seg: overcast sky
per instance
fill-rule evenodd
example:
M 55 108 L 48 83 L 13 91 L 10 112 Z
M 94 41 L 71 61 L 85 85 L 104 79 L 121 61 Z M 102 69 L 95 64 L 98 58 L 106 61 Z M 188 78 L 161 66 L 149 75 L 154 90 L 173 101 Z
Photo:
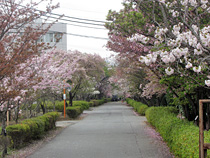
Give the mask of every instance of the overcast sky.
M 123 8 L 122 4 L 123 0 L 53 0 L 54 4 L 58 2 L 60 3 L 60 8 L 55 10 L 54 13 L 60 14 L 64 14 L 67 16 L 75 17 L 78 18 L 95 20 L 100 21 L 105 21 L 109 10 L 114 10 L 118 11 Z M 112 52 L 107 51 L 107 48 L 105 47 L 107 40 L 80 37 L 69 35 L 67 37 L 68 46 L 66 47 L 71 50 L 78 50 L 85 53 L 95 53 L 99 54 L 103 57 L 108 57 Z M 72 34 L 90 36 L 106 38 L 108 38 L 107 32 L 108 34 L 108 32 L 104 27 L 96 25 L 87 25 L 78 23 L 70 22 L 66 22 L 69 24 L 79 25 L 91 27 L 104 28 L 104 29 L 87 28 L 75 26 L 68 25 L 67 30 L 68 33 Z M 95 23 L 93 22 L 89 21 L 91 22 L 89 23 Z M 89 22 L 87 21 L 82 21 L 85 22 Z M 102 23 L 98 23 L 96 24 L 100 24 Z

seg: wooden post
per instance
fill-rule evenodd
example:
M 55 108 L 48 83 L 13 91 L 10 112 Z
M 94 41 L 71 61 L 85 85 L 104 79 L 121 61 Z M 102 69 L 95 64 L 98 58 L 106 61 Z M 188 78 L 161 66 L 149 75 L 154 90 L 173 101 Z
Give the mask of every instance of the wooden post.
M 7 110 L 7 126 L 9 126 L 9 110 Z
M 203 123 L 203 104 L 202 100 L 199 100 L 199 158 L 204 158 L 204 135 L 203 128 L 204 130 Z
M 210 99 L 202 99 L 200 100 L 199 101 L 199 158 L 206 158 L 207 156 L 207 149 L 210 149 L 210 143 L 205 143 L 204 145 L 204 132 L 203 117 L 203 103 L 210 103 Z

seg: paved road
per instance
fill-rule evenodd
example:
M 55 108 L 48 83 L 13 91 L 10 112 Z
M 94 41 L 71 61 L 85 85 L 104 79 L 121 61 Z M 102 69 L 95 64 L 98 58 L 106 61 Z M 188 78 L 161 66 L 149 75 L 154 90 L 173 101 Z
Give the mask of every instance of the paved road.
M 91 111 L 84 111 L 89 114 L 82 120 L 70 125 L 60 134 L 51 141 L 47 143 L 40 149 L 30 156 L 30 158 L 170 158 L 172 157 L 169 153 L 164 151 L 163 146 L 154 142 L 154 138 L 149 135 L 146 131 L 147 126 L 145 122 L 146 121 L 145 117 L 138 116 L 133 112 L 131 107 L 126 106 L 126 105 L 119 102 L 110 102 L 112 103 L 107 103 L 99 107 L 95 108 Z

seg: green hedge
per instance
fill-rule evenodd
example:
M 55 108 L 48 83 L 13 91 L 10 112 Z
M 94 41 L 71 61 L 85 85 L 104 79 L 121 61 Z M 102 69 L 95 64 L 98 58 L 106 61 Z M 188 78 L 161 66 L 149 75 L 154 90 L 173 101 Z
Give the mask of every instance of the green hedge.
M 64 110 L 64 101 L 56 101 L 55 103 L 55 107 L 56 111 L 61 112 L 65 111 Z
M 111 98 L 106 98 L 107 102 L 111 102 Z
M 73 101 L 73 106 L 81 106 L 82 109 L 85 110 L 89 109 L 90 105 L 89 107 L 89 102 L 85 101 Z
M 42 116 L 37 117 L 35 118 L 27 119 L 23 121 L 19 124 L 11 125 L 7 126 L 6 129 L 8 136 L 10 136 L 13 142 L 13 147 L 16 148 L 23 146 L 24 144 L 29 142 L 32 140 L 42 137 L 45 132 L 54 128 L 55 128 L 55 123 L 59 115 L 57 112 L 50 112 L 52 113 L 47 113 Z
M 146 117 L 149 123 L 154 126 L 166 142 L 176 157 L 183 158 L 190 157 L 194 158 L 195 157 L 199 157 L 199 128 L 196 126 L 191 122 L 177 118 L 177 109 L 173 107 L 150 107 L 146 112 Z M 205 142 L 206 142 L 210 143 L 210 132 L 205 132 Z M 210 156 L 210 154 L 208 151 L 208 156 Z
M 93 102 L 93 107 L 99 106 L 99 101 L 97 100 L 91 100 L 92 104 Z
M 66 108 L 66 112 L 70 119 L 71 118 L 75 118 L 79 116 L 83 111 L 83 108 L 80 106 L 74 106 L 72 107 L 68 107 Z
M 90 101 L 91 102 L 87 102 L 89 103 L 89 107 L 93 107 L 94 106 L 94 102 Z
M 140 115 L 144 116 L 145 114 L 145 112 L 148 108 L 148 106 L 140 102 L 138 102 L 132 99 L 128 98 L 126 100 L 127 104 L 128 104 L 133 107 L 135 111 L 137 111 Z
M 81 106 L 83 110 L 86 110 L 90 108 L 88 107 L 98 106 L 102 104 L 111 100 L 110 98 L 104 98 L 106 99 L 97 100 L 93 100 L 89 102 L 85 101 L 73 101 L 73 106 Z M 64 108 L 64 101 L 55 101 L 55 110 L 58 112 L 63 112 Z M 46 108 L 49 110 L 53 110 L 54 108 L 54 106 L 52 102 L 50 101 L 46 101 L 46 105 L 45 109 Z M 32 109 L 36 109 L 34 108 L 38 105 L 37 104 L 33 104 Z M 69 105 L 69 101 L 65 101 L 68 103 Z
M 92 103 L 93 101 L 93 106 L 95 107 L 103 104 L 108 100 L 102 99 L 100 100 L 91 100 Z
M 101 105 L 105 103 L 106 102 L 105 99 L 100 99 L 102 100 L 97 100 L 99 101 L 99 105 Z
M 73 106 L 81 106 L 83 110 L 85 110 L 89 109 L 89 108 L 91 104 L 92 103 L 90 103 L 86 101 L 73 101 Z M 63 112 L 64 108 L 64 101 L 56 101 L 55 103 L 55 107 L 56 111 L 61 112 Z M 69 101 L 66 102 L 69 104 Z

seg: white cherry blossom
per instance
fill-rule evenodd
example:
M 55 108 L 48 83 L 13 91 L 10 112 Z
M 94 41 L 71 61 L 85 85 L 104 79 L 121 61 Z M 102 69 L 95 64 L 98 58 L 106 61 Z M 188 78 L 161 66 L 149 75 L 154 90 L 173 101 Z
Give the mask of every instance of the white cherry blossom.
M 201 72 L 201 66 L 197 66 L 199 67 L 193 67 L 193 71 L 198 73 Z
M 192 67 L 192 63 L 188 62 L 186 66 L 184 66 L 188 69 Z
M 210 80 L 205 80 L 205 84 L 209 87 L 210 87 Z
M 169 67 L 168 66 L 165 70 L 166 74 L 168 75 L 172 75 L 174 73 L 174 69 L 173 69 Z

